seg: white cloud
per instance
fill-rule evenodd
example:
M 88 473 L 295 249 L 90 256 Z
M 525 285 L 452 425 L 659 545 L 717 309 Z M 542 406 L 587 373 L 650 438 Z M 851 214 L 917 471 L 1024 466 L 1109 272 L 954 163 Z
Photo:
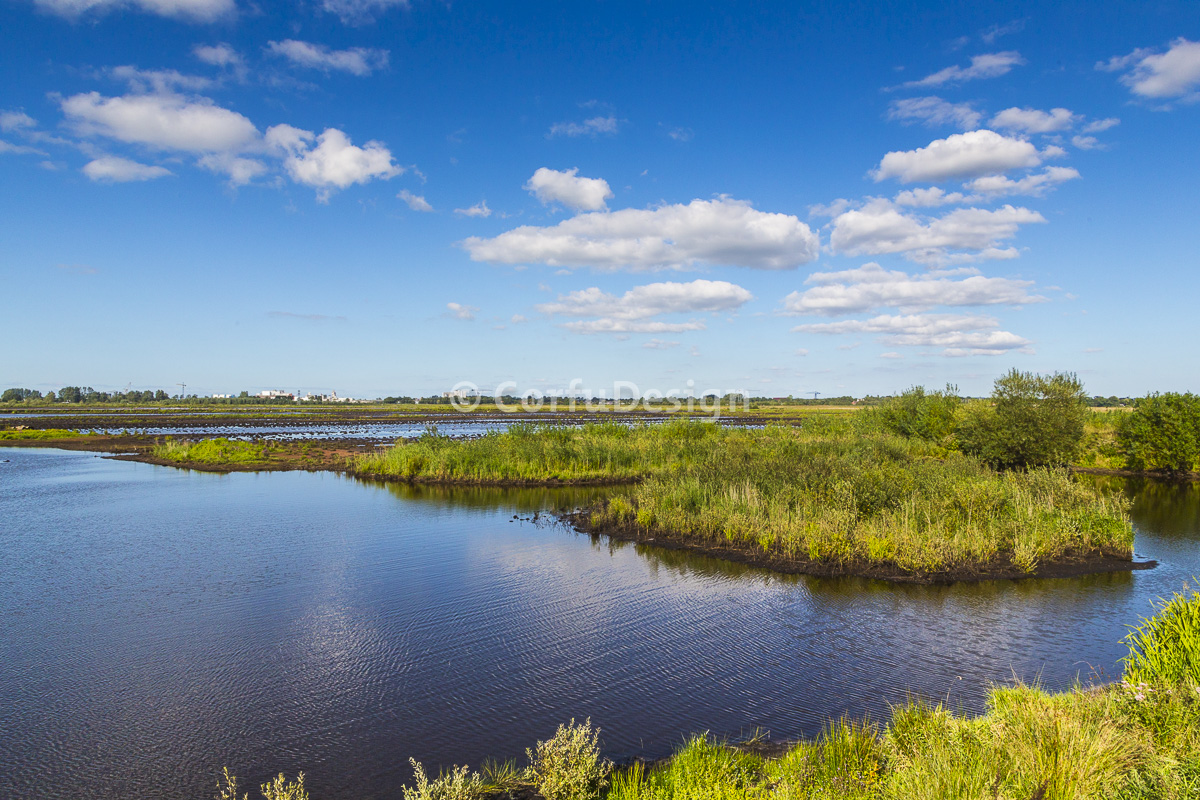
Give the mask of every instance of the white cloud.
M 995 24 L 980 34 L 981 40 L 990 45 L 999 37 L 1022 31 L 1026 23 L 1026 19 L 1018 19 L 1002 24 Z
M 48 153 L 32 146 L 20 145 L 16 145 L 0 139 L 0 154 L 6 153 L 19 155 L 24 154 L 39 155 L 46 156 Z
M 408 0 L 323 0 L 322 5 L 323 10 L 336 14 L 344 24 L 362 24 L 373 21 L 375 16 L 394 7 L 405 7 L 409 5 Z
M 839 215 L 853 206 L 852 202 L 845 198 L 839 198 L 827 204 L 816 204 L 809 206 L 809 217 L 826 217 L 831 218 Z
M 810 351 L 805 348 L 799 348 L 794 351 L 795 355 L 799 357 L 807 357 Z
M 455 302 L 450 302 L 446 304 L 449 315 L 456 319 L 467 321 L 474 321 L 475 315 L 480 309 L 477 307 L 466 305 Z
M 107 73 L 114 79 L 126 82 L 135 93 L 142 94 L 152 92 L 165 95 L 170 94 L 177 90 L 198 91 L 212 87 L 213 81 L 203 76 L 186 75 L 174 70 L 142 70 L 130 65 L 111 67 Z
M 630 209 L 584 213 L 550 227 L 523 226 L 490 239 L 472 237 L 462 242 L 473 260 L 504 263 L 542 263 L 554 267 L 589 267 L 601 270 L 629 270 L 684 269 L 700 265 L 726 265 L 765 269 L 789 269 L 816 259 L 819 251 L 819 237 L 804 223 L 792 215 L 757 211 L 747 202 L 722 197 L 711 201 L 700 200 L 650 209 Z
M 188 99 L 172 94 L 130 95 L 107 98 L 95 92 L 71 96 L 61 101 L 61 106 L 68 119 L 84 134 L 100 134 L 125 142 L 145 145 L 162 149 L 173 149 L 199 153 L 236 151 L 253 143 L 258 137 L 258 130 L 245 116 L 216 105 L 206 98 Z
M 656 338 L 653 338 L 643 343 L 641 347 L 648 349 L 664 350 L 673 348 L 679 346 L 681 342 L 675 341 L 668 341 Z
M 524 315 L 518 314 L 513 314 L 510 320 L 512 324 L 522 324 L 528 321 Z
M 269 41 L 267 50 L 273 54 L 284 57 L 296 65 L 326 71 L 336 70 L 350 73 L 357 76 L 368 76 L 375 70 L 385 68 L 388 64 L 389 52 L 385 50 L 356 47 L 343 50 L 331 50 L 324 45 L 289 39 L 281 42 Z
M 476 217 L 485 218 L 490 217 L 493 212 L 487 205 L 486 199 L 472 206 L 465 208 L 459 208 L 454 210 L 455 214 L 468 217 Z
M 163 16 L 184 18 L 202 22 L 212 21 L 233 12 L 235 8 L 234 0 L 35 0 L 36 4 L 44 10 L 69 18 L 76 18 L 86 13 L 93 12 L 100 13 L 127 8 L 131 8 Z
M 976 128 L 983 115 L 966 103 L 952 104 L 936 96 L 896 99 L 890 104 L 887 115 L 888 119 L 909 123 L 919 121 L 931 126 L 953 124 L 965 130 Z
M 1097 138 L 1093 136 L 1076 135 L 1072 137 L 1071 141 L 1072 145 L 1081 150 L 1104 149 Z
M 1108 71 L 1126 71 L 1119 79 L 1135 94 L 1145 98 L 1157 99 L 1180 98 L 1189 101 L 1200 99 L 1200 44 L 1181 37 L 1172 41 L 1166 52 L 1158 53 L 1148 49 L 1138 49 L 1125 56 L 1112 58 L 1107 62 L 1101 62 L 1096 65 L 1097 69 Z
M 598 116 L 579 122 L 560 122 L 552 125 L 547 135 L 550 138 L 560 136 L 576 137 L 581 136 L 596 136 L 600 134 L 614 134 L 618 132 L 619 123 L 615 116 Z
M 234 187 L 248 184 L 256 178 L 266 173 L 268 169 L 265 164 L 255 159 L 241 157 L 228 153 L 216 153 L 203 156 L 198 161 L 199 166 L 219 174 L 223 174 L 229 176 L 229 184 Z
M 316 147 L 311 147 L 314 137 L 314 133 L 285 125 L 277 125 L 268 129 L 265 138 L 267 143 L 285 156 L 284 167 L 294 181 L 318 188 L 318 200 L 326 202 L 332 189 L 343 189 L 355 183 L 366 183 L 375 178 L 389 179 L 402 173 L 403 169 L 393 163 L 390 151 L 381 142 L 371 141 L 359 147 L 352 144 L 345 133 L 337 129 L 329 128 L 315 138 Z
M 990 126 L 1010 130 L 1040 134 L 1056 132 L 1069 129 L 1081 118 L 1066 108 L 1053 108 L 1048 112 L 1036 109 L 1011 107 L 996 114 L 990 122 Z
M 974 177 L 1014 169 L 1039 166 L 1043 157 L 1056 154 L 1049 149 L 1041 154 L 1029 141 L 1007 137 L 990 130 L 984 129 L 958 134 L 954 134 L 944 139 L 935 140 L 925 147 L 909 151 L 895 151 L 887 153 L 871 175 L 877 181 L 896 177 L 902 182 L 926 181 L 935 182 L 950 179 Z
M 1083 129 L 1084 133 L 1092 133 L 1105 131 L 1120 124 L 1120 118 L 1104 118 L 1106 119 L 1096 120 L 1085 125 Z
M 792 292 L 783 301 L 785 314 L 835 316 L 885 308 L 896 308 L 907 313 L 924 311 L 938 306 L 959 307 L 994 305 L 1017 305 L 1045 301 L 1044 297 L 1029 294 L 1032 281 L 988 277 L 973 275 L 959 279 L 956 272 L 936 272 L 913 276 L 901 271 L 887 271 L 873 262 L 856 269 L 832 273 L 814 273 L 805 281 L 814 288 Z
M 82 168 L 83 173 L 93 181 L 124 182 L 151 180 L 157 178 L 172 175 L 171 171 L 159 166 L 151 166 L 127 159 L 113 156 L 105 156 L 91 161 Z
M 245 64 L 242 56 L 227 43 L 220 43 L 216 45 L 197 45 L 193 47 L 193 55 L 199 60 L 212 66 L 236 68 Z
M 4 111 L 0 113 L 0 131 L 9 132 L 18 131 L 23 129 L 36 127 L 36 122 L 33 118 L 21 111 Z
M 427 201 L 423 196 L 417 195 L 406 189 L 398 193 L 397 197 L 405 202 L 411 210 L 422 212 L 430 212 L 434 211 L 433 207 Z
M 945 68 L 918 80 L 905 83 L 903 87 L 917 87 L 938 86 L 946 84 L 955 84 L 971 80 L 996 77 L 1006 74 L 1015 66 L 1024 65 L 1024 60 L 1015 50 L 995 53 L 972 56 L 970 66 L 964 68 L 956 65 Z
M 559 203 L 575 210 L 588 211 L 598 211 L 606 208 L 606 201 L 614 196 L 608 183 L 604 179 L 577 177 L 578 168 L 562 171 L 542 167 L 538 169 L 525 185 L 525 189 L 536 196 L 542 204 Z
M 1026 208 L 1007 205 L 997 209 L 960 208 L 926 222 L 912 215 L 902 213 L 886 200 L 875 200 L 862 208 L 845 212 L 834 220 L 830 241 L 833 252 L 849 255 L 866 255 L 892 253 L 906 253 L 911 260 L 933 265 L 1013 258 L 1018 255 L 1014 248 L 1000 249 L 1000 243 L 1015 236 L 1020 225 L 1046 222 L 1041 215 Z M 971 251 L 954 253 L 950 251 Z
M 699 279 L 688 283 L 664 282 L 635 287 L 620 296 L 607 293 L 595 287 L 562 295 L 556 301 L 537 305 L 538 312 L 554 316 L 595 318 L 565 322 L 562 327 L 577 333 L 667 333 L 705 329 L 704 320 L 694 319 L 683 322 L 666 322 L 652 319 L 663 315 L 726 311 L 737 309 L 753 298 L 749 291 L 730 282 Z
M 879 355 L 880 358 L 889 359 L 902 359 L 905 357 L 897 352 L 886 352 Z
M 1048 167 L 1044 172 L 1027 176 L 1017 180 L 1013 180 L 1001 175 L 984 176 L 973 180 L 965 185 L 967 189 L 979 195 L 990 197 L 998 197 L 1016 195 L 1041 196 L 1059 183 L 1080 178 L 1079 172 L 1075 168 L 1061 167 Z
M 944 205 L 961 203 L 969 199 L 962 192 L 952 192 L 948 193 L 938 187 L 931 187 L 900 191 L 893 199 L 895 205 L 913 207 L 935 207 Z

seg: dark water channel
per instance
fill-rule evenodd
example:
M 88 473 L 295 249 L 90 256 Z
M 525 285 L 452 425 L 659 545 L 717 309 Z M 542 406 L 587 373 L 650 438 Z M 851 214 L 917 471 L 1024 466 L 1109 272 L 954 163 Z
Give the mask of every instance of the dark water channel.
M 1051 688 L 1118 672 L 1125 626 L 1151 610 L 1150 601 L 1200 574 L 1200 487 L 1105 480 L 1106 487 L 1133 495 L 1138 554 L 1161 562 L 1156 570 L 1084 578 L 917 587 L 866 581 L 791 578 L 703 558 L 592 539 L 547 521 L 546 510 L 587 503 L 587 491 L 422 489 L 367 484 L 325 473 L 204 474 L 98 458 L 92 454 L 11 448 L 0 453 L 0 569 L 0 798 L 209 798 L 221 765 L 229 765 L 252 787 L 276 771 L 306 771 L 316 800 L 400 798 L 409 755 L 434 766 L 516 756 L 570 717 L 594 719 L 610 756 L 665 755 L 691 730 L 735 736 L 761 726 L 780 738 L 816 733 L 824 720 L 841 714 L 887 716 L 887 705 L 915 692 L 978 711 L 988 682 L 1039 678 Z

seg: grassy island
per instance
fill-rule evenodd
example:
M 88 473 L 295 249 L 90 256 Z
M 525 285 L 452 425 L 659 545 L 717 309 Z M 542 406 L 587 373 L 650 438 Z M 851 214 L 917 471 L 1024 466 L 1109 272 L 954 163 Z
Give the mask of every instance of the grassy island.
M 599 424 L 570 427 L 521 425 L 473 439 L 455 440 L 432 432 L 414 441 L 352 460 L 351 471 L 358 475 L 423 482 L 521 484 L 627 482 L 637 484 L 588 510 L 576 520 L 584 530 L 721 551 L 794 571 L 907 578 L 972 577 L 1037 574 L 1059 565 L 1131 560 L 1133 533 L 1123 502 L 1080 485 L 1063 469 L 996 471 L 975 458 L 922 439 L 867 432 L 847 423 L 735 428 L 678 419 L 662 425 Z

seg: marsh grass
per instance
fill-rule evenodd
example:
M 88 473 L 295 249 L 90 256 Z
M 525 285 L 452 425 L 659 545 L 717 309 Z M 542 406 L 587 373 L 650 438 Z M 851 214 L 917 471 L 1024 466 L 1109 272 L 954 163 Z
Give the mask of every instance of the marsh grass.
M 185 441 L 168 438 L 165 442 L 154 446 L 151 454 L 157 458 L 178 463 L 227 464 L 240 464 L 261 463 L 267 460 L 268 446 L 264 444 L 230 439 L 219 437 L 197 441 Z
M 659 425 L 592 424 L 576 427 L 521 425 L 473 439 L 457 440 L 432 432 L 384 452 L 357 457 L 350 467 L 357 475 L 434 482 L 503 483 L 639 481 L 628 493 L 610 498 L 593 509 L 591 521 L 596 530 L 630 529 L 646 536 L 669 536 L 711 545 L 731 544 L 773 556 L 850 568 L 866 565 L 916 575 L 974 571 L 1005 564 L 1028 574 L 1047 562 L 1098 557 L 1132 558 L 1133 533 L 1124 500 L 1078 484 L 1063 470 L 995 471 L 973 458 L 949 451 L 940 443 L 879 431 L 872 415 L 815 417 L 802 428 L 775 424 L 754 430 L 678 420 Z
M 39 430 L 25 429 L 21 430 L 13 429 L 0 430 L 0 441 L 47 440 L 74 438 L 90 435 L 79 431 L 60 429 L 49 429 Z
M 1190 596 L 1176 592 L 1170 600 L 1160 600 L 1156 603 L 1157 613 L 1132 629 L 1126 640 L 1129 646 L 1129 653 L 1125 660 L 1124 678 L 1130 684 L 1188 684 L 1200 687 L 1200 592 L 1193 592 Z

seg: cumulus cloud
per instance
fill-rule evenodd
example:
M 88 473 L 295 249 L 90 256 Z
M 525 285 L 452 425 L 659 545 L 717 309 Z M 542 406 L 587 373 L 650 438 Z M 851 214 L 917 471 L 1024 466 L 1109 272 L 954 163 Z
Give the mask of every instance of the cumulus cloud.
M 68 120 L 83 134 L 100 134 L 120 141 L 158 148 L 200 153 L 237 151 L 253 143 L 258 137 L 258 131 L 252 122 L 241 114 L 218 106 L 206 98 L 187 99 L 173 94 L 133 95 L 105 97 L 96 92 L 70 96 L 61 101 L 61 107 Z
M 207 89 L 213 85 L 213 81 L 203 76 L 187 75 L 174 70 L 142 70 L 130 65 L 111 67 L 107 72 L 112 78 L 128 83 L 132 90 L 140 94 L 152 92 L 160 94 L 170 94 L 178 90 L 197 91 Z
M 489 239 L 472 237 L 462 243 L 473 260 L 503 263 L 537 263 L 566 268 L 589 267 L 600 270 L 630 270 L 685 269 L 700 265 L 725 265 L 764 269 L 789 269 L 816 259 L 820 245 L 816 234 L 795 216 L 757 211 L 747 202 L 723 197 L 708 201 L 695 199 L 689 204 L 666 205 L 650 209 L 630 209 L 584 213 L 550 227 L 523 226 Z
M 910 214 L 903 213 L 886 200 L 875 200 L 860 209 L 847 211 L 834 220 L 830 243 L 834 252 L 849 255 L 904 253 L 912 260 L 933 265 L 1013 258 L 1018 255 L 1014 248 L 1001 248 L 1000 243 L 1015 236 L 1020 225 L 1046 222 L 1039 213 L 1025 208 L 1006 205 L 997 209 L 961 208 L 927 221 Z
M 1063 182 L 1080 178 L 1080 174 L 1075 168 L 1059 167 L 1049 167 L 1042 173 L 1030 175 L 1017 180 L 1010 179 L 1002 175 L 984 176 L 973 180 L 966 184 L 966 188 L 978 195 L 989 197 L 999 197 L 1017 195 L 1042 196 L 1050 189 Z
M 37 6 L 51 13 L 70 18 L 77 18 L 87 13 L 100 13 L 129 8 L 168 17 L 182 18 L 200 22 L 210 22 L 233 12 L 235 7 L 234 0 L 35 0 Z
M 643 343 L 641 347 L 648 349 L 664 350 L 673 348 L 679 346 L 681 342 L 675 341 L 668 341 L 656 338 L 653 338 Z
M 0 154 L 6 153 L 17 155 L 23 154 L 48 156 L 46 152 L 31 146 L 13 144 L 4 140 L 0 140 Z
M 7 132 L 19 131 L 36 127 L 36 122 L 32 117 L 21 111 L 0 111 L 0 131 Z
M 237 68 L 244 64 L 243 58 L 233 47 L 226 43 L 221 43 L 214 45 L 197 45 L 193 47 L 193 55 L 199 60 L 209 65 L 227 68 Z
M 450 302 L 446 304 L 449 315 L 456 319 L 467 321 L 474 321 L 475 315 L 480 309 L 477 307 L 466 305 L 455 302 Z
M 83 173 L 93 181 L 122 182 L 145 181 L 172 175 L 170 171 L 160 166 L 150 166 L 124 158 L 112 156 L 104 156 L 91 161 L 82 168 Z
M 1081 118 L 1066 108 L 1053 108 L 1048 112 L 1036 109 L 1011 107 L 996 114 L 989 123 L 993 127 L 1018 131 L 1029 134 L 1040 134 L 1058 132 L 1071 128 Z
M 1144 98 L 1161 100 L 1178 98 L 1188 101 L 1200 100 L 1200 44 L 1181 37 L 1173 41 L 1165 52 L 1157 52 L 1152 49 L 1140 48 L 1125 56 L 1116 57 L 1096 64 L 1096 69 L 1124 73 L 1119 80 L 1135 94 Z
M 1029 349 L 1030 341 L 1009 331 L 999 330 L 999 323 L 995 318 L 972 315 L 933 314 L 881 315 L 869 319 L 800 325 L 792 330 L 796 332 L 834 335 L 839 334 L 879 334 L 878 341 L 888 346 L 942 348 L 944 355 L 952 356 L 971 355 L 999 355 L 1012 350 Z M 895 353 L 884 353 L 879 357 L 900 357 Z
M 904 88 L 926 87 L 960 83 L 971 80 L 998 77 L 1008 73 L 1013 67 L 1025 64 L 1025 60 L 1015 50 L 995 53 L 972 56 L 970 66 L 964 67 L 954 65 L 931 74 L 919 80 L 903 83 Z
M 814 273 L 806 281 L 812 288 L 791 293 L 783 300 L 784 314 L 835 316 L 893 307 L 907 313 L 922 312 L 939 306 L 960 307 L 995 305 L 1018 305 L 1045 301 L 1044 297 L 1030 294 L 1031 281 L 985 277 L 973 273 L 963 278 L 961 272 L 934 272 L 915 276 L 902 271 L 884 270 L 878 263 L 871 262 L 855 269 L 831 273 Z
M 906 183 L 918 181 L 936 182 L 951 179 L 967 178 L 1014 169 L 1039 166 L 1043 157 L 1059 153 L 1046 151 L 1040 153 L 1032 143 L 1021 139 L 1007 137 L 987 129 L 983 129 L 959 134 L 954 134 L 944 139 L 935 140 L 925 147 L 909 151 L 894 151 L 886 154 L 871 175 L 877 181 L 894 178 Z
M 920 122 L 930 126 L 953 124 L 965 130 L 975 129 L 983 116 L 968 103 L 950 103 L 937 96 L 897 99 L 890 104 L 887 115 L 888 119 L 905 123 Z
M 486 199 L 476 204 L 466 208 L 459 208 L 454 210 L 454 213 L 463 216 L 485 218 L 490 217 L 493 212 L 487 205 Z
M 269 41 L 267 48 L 268 52 L 286 58 L 295 65 L 326 71 L 342 71 L 358 76 L 368 76 L 375 70 L 385 68 L 388 64 L 389 54 L 387 50 L 356 47 L 343 50 L 332 50 L 324 45 L 289 39 L 281 42 Z
M 596 136 L 600 134 L 614 134 L 618 132 L 619 123 L 616 116 L 598 116 L 579 122 L 568 121 L 553 124 L 546 137 L 551 138 L 561 136 L 573 137 L 586 136 Z
M 1083 133 L 1092 133 L 1105 131 L 1120 124 L 1120 118 L 1104 118 L 1106 119 L 1096 120 L 1084 126 Z
M 405 202 L 412 211 L 429 212 L 435 211 L 432 207 L 423 196 L 417 195 L 406 189 L 398 193 L 397 197 Z
M 408 0 L 323 0 L 322 7 L 325 11 L 336 14 L 343 23 L 353 25 L 369 23 L 374 20 L 377 15 L 395 7 L 408 7 Z
M 947 192 L 937 187 L 931 187 L 900 191 L 892 200 L 896 205 L 911 207 L 935 207 L 944 205 L 961 203 L 968 199 L 962 192 Z
M 337 129 L 329 128 L 319 135 L 287 125 L 277 125 L 268 129 L 265 138 L 267 144 L 284 155 L 284 167 L 293 180 L 318 189 L 318 200 L 326 202 L 332 190 L 345 188 L 356 183 L 366 183 L 375 178 L 389 179 L 404 172 L 402 168 L 393 163 L 391 153 L 381 142 L 369 141 L 361 147 L 353 145 L 345 133 Z M 312 146 L 315 137 L 316 147 Z
M 226 175 L 229 179 L 229 185 L 234 187 L 248 184 L 268 171 L 268 167 L 262 162 L 255 159 L 247 158 L 228 153 L 216 153 L 206 155 L 200 158 L 197 163 L 203 168 L 216 173 Z
M 594 287 L 562 295 L 553 302 L 537 305 L 538 312 L 553 316 L 586 318 L 563 323 L 563 327 L 576 333 L 670 333 L 705 329 L 705 322 L 699 319 L 677 322 L 669 322 L 653 319 L 665 315 L 736 310 L 754 297 L 749 291 L 730 282 L 699 279 L 688 283 L 664 282 L 635 287 L 618 297 Z
M 559 203 L 572 209 L 583 211 L 598 211 L 606 208 L 606 201 L 614 196 L 608 183 L 604 179 L 579 177 L 577 167 L 563 172 L 543 167 L 538 169 L 525 185 L 525 189 L 536 196 L 544 204 Z
M 1076 135 L 1072 137 L 1071 141 L 1072 145 L 1078 149 L 1083 150 L 1104 149 L 1097 138 L 1093 136 Z

